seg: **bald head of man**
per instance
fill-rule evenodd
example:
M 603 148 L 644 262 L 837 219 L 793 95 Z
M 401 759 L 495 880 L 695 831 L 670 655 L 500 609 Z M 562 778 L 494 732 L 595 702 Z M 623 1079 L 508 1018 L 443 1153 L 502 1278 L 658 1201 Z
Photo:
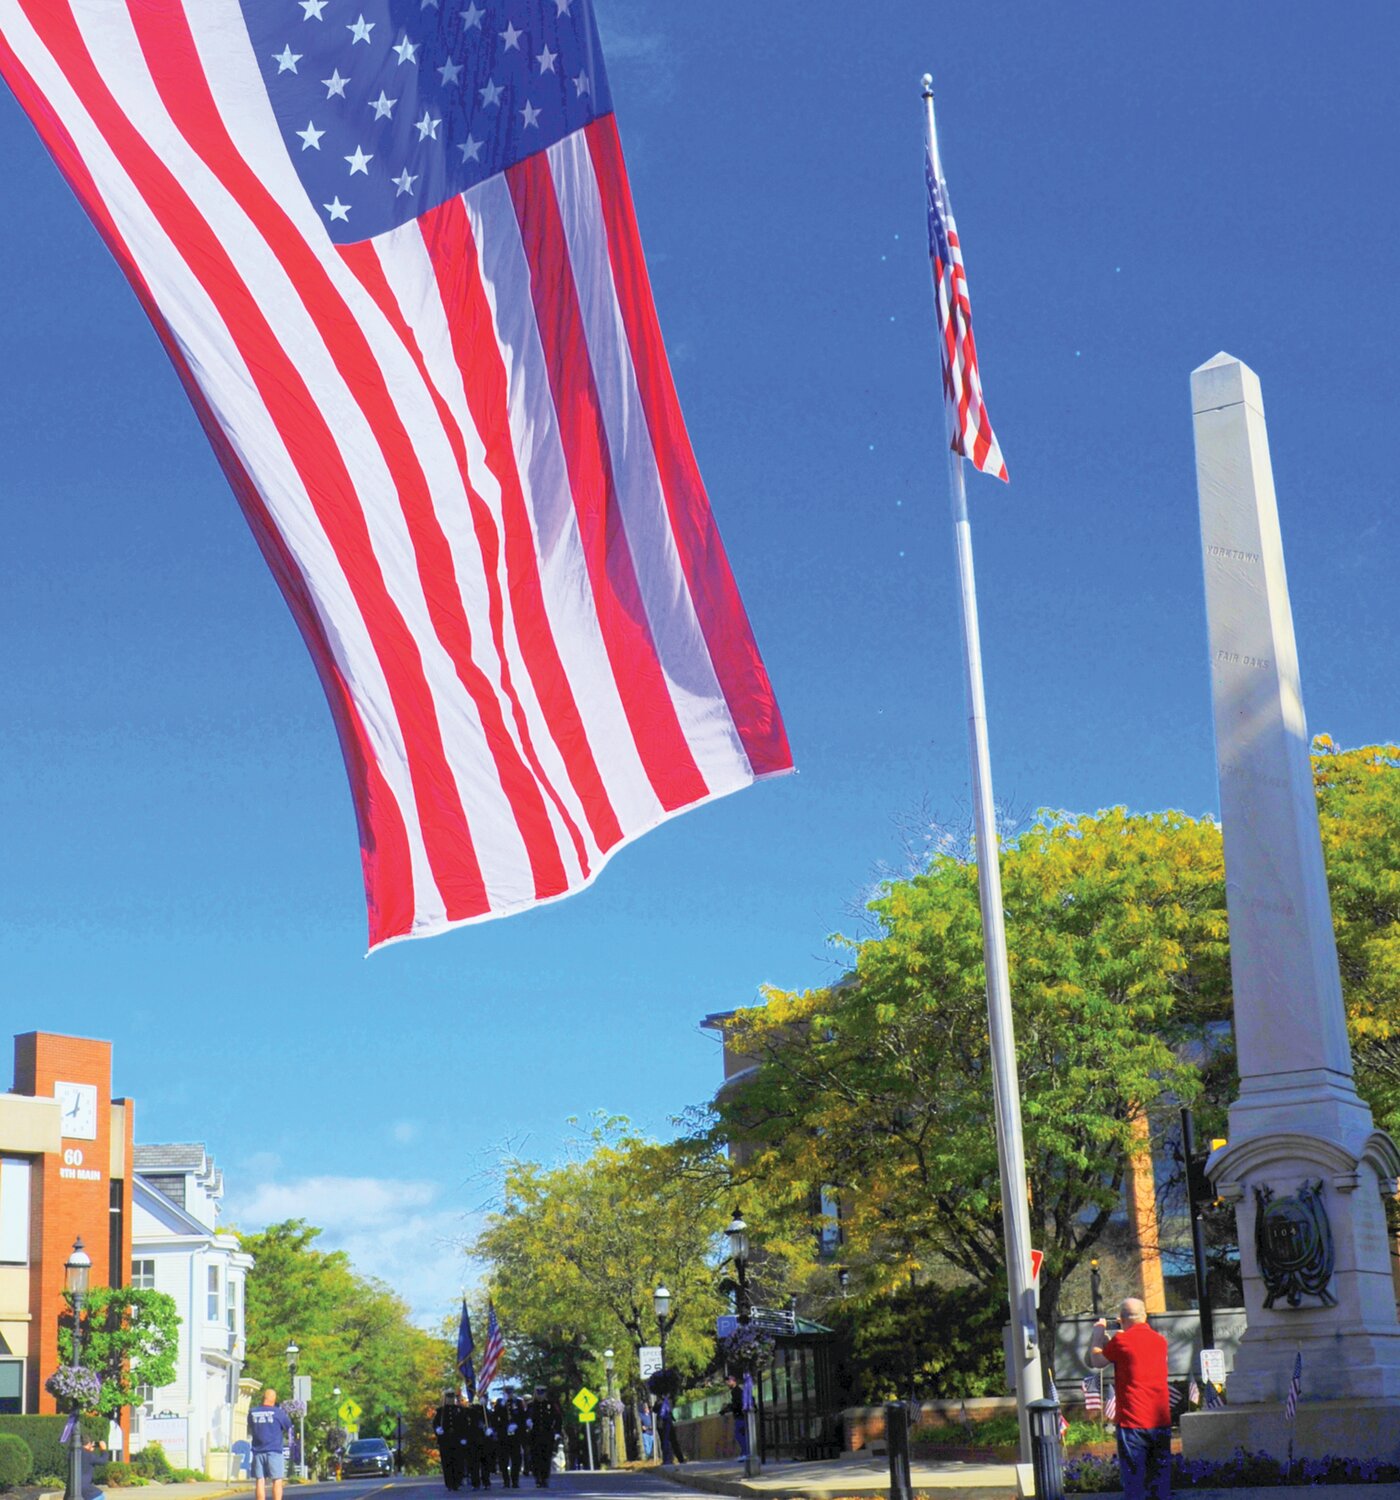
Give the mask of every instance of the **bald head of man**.
M 1120 1319 L 1125 1327 L 1146 1321 L 1147 1313 L 1143 1300 L 1135 1297 L 1124 1298 L 1120 1306 Z

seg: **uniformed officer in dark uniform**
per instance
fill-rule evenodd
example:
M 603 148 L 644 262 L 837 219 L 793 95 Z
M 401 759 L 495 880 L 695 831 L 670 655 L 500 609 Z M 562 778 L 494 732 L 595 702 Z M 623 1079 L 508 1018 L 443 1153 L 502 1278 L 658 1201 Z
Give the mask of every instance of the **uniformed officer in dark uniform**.
M 524 1452 L 526 1409 L 515 1387 L 508 1387 L 504 1397 L 496 1403 L 494 1412 L 499 1456 L 499 1466 L 506 1488 L 519 1488 Z
M 546 1387 L 535 1386 L 533 1398 L 526 1406 L 526 1424 L 530 1471 L 537 1487 L 548 1487 L 551 1470 L 561 1424 L 554 1404 L 549 1400 Z
M 460 1489 L 465 1470 L 467 1438 L 466 1413 L 454 1389 L 443 1393 L 443 1401 L 433 1414 L 433 1427 L 437 1440 L 444 1482 L 450 1492 Z
M 474 1490 L 490 1488 L 490 1480 L 495 1462 L 495 1445 L 489 1429 L 489 1410 L 481 1400 L 474 1396 L 465 1408 L 467 1441 L 466 1448 L 468 1477 Z

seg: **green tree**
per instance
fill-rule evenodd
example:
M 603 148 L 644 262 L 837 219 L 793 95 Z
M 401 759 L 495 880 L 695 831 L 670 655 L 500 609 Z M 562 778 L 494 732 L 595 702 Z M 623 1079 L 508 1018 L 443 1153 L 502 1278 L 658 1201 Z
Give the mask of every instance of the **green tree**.
M 692 1138 L 661 1146 L 634 1133 L 626 1120 L 599 1116 L 581 1137 L 581 1152 L 553 1168 L 513 1157 L 504 1164 L 501 1208 L 489 1219 L 472 1252 L 487 1263 L 489 1287 L 508 1340 L 513 1374 L 601 1380 L 601 1350 L 616 1348 L 618 1377 L 625 1388 L 637 1378 L 637 1349 L 657 1339 L 651 1298 L 659 1283 L 668 1287 L 677 1321 L 667 1340 L 668 1363 L 689 1380 L 712 1361 L 714 1318 L 728 1306 L 716 1285 L 720 1238 L 729 1215 L 727 1164 L 712 1143 Z
M 721 1134 L 749 1153 L 746 1170 L 799 1217 L 808 1215 L 814 1186 L 838 1190 L 845 1210 L 843 1254 L 862 1266 L 861 1286 L 869 1296 L 895 1291 L 920 1272 L 1004 1290 L 999 1177 L 992 1116 L 982 939 L 975 864 L 939 854 L 921 876 L 886 883 L 870 905 L 874 935 L 850 944 L 855 966 L 842 984 L 802 994 L 769 993 L 766 1005 L 739 1012 L 729 1025 L 730 1044 L 757 1066 L 721 1103 Z M 1129 1159 L 1142 1145 L 1142 1120 L 1167 1101 L 1190 1101 L 1199 1085 L 1182 1047 L 1228 1010 L 1222 859 L 1218 827 L 1174 813 L 1136 817 L 1118 808 L 1091 817 L 1044 814 L 1003 855 L 1003 879 L 1034 1244 L 1045 1251 L 1040 1304 L 1043 1337 L 1055 1325 L 1063 1282 L 1091 1252 L 1119 1204 Z
M 98 1410 L 109 1415 L 132 1403 L 134 1390 L 140 1385 L 165 1386 L 174 1382 L 180 1321 L 173 1297 L 152 1289 L 94 1287 L 83 1295 L 81 1350 L 83 1366 L 97 1371 L 102 1381 Z M 70 1311 L 60 1322 L 58 1345 L 60 1362 L 70 1364 L 73 1356 L 73 1295 L 64 1293 Z
M 1378 744 L 1343 751 L 1325 734 L 1314 741 L 1313 767 L 1357 1086 L 1383 1128 L 1400 1134 L 1400 745 Z
M 397 1414 L 403 1415 L 406 1463 L 415 1468 L 425 1467 L 430 1444 L 429 1415 L 442 1389 L 452 1381 L 452 1350 L 447 1340 L 412 1325 L 408 1306 L 385 1284 L 357 1275 L 344 1252 L 320 1250 L 315 1243 L 322 1231 L 296 1218 L 239 1238 L 242 1248 L 254 1257 L 255 1267 L 248 1279 L 246 1318 L 247 1368 L 249 1375 L 288 1395 L 285 1350 L 292 1341 L 299 1346 L 298 1372 L 312 1377 L 312 1399 L 306 1417 L 307 1447 L 311 1455 L 326 1449 L 329 1434 L 340 1430 L 333 1390 L 338 1387 L 362 1407 L 359 1429 L 365 1435 L 395 1436 Z

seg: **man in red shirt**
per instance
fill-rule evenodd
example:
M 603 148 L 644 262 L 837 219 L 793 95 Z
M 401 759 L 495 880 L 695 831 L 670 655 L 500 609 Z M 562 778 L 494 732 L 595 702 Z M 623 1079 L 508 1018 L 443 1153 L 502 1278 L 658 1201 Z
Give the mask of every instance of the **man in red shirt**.
M 1121 1331 L 1111 1337 L 1104 1319 L 1094 1324 L 1088 1356 L 1090 1365 L 1101 1370 L 1111 1364 L 1115 1368 L 1117 1443 L 1125 1500 L 1170 1500 L 1171 1425 L 1167 1340 L 1148 1325 L 1145 1304 L 1138 1298 L 1127 1298 L 1121 1303 Z

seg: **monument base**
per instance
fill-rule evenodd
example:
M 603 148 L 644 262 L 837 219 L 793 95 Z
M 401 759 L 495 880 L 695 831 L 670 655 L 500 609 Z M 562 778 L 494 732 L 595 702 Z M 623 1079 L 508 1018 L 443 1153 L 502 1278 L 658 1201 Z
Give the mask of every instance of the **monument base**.
M 1300 1401 L 1292 1431 L 1294 1461 L 1331 1456 L 1400 1463 L 1400 1397 L 1370 1400 Z M 1238 1448 L 1250 1452 L 1263 1452 L 1282 1461 L 1288 1456 L 1290 1435 L 1283 1402 L 1238 1406 L 1183 1414 L 1180 1425 L 1182 1456 L 1187 1460 L 1227 1461 Z

